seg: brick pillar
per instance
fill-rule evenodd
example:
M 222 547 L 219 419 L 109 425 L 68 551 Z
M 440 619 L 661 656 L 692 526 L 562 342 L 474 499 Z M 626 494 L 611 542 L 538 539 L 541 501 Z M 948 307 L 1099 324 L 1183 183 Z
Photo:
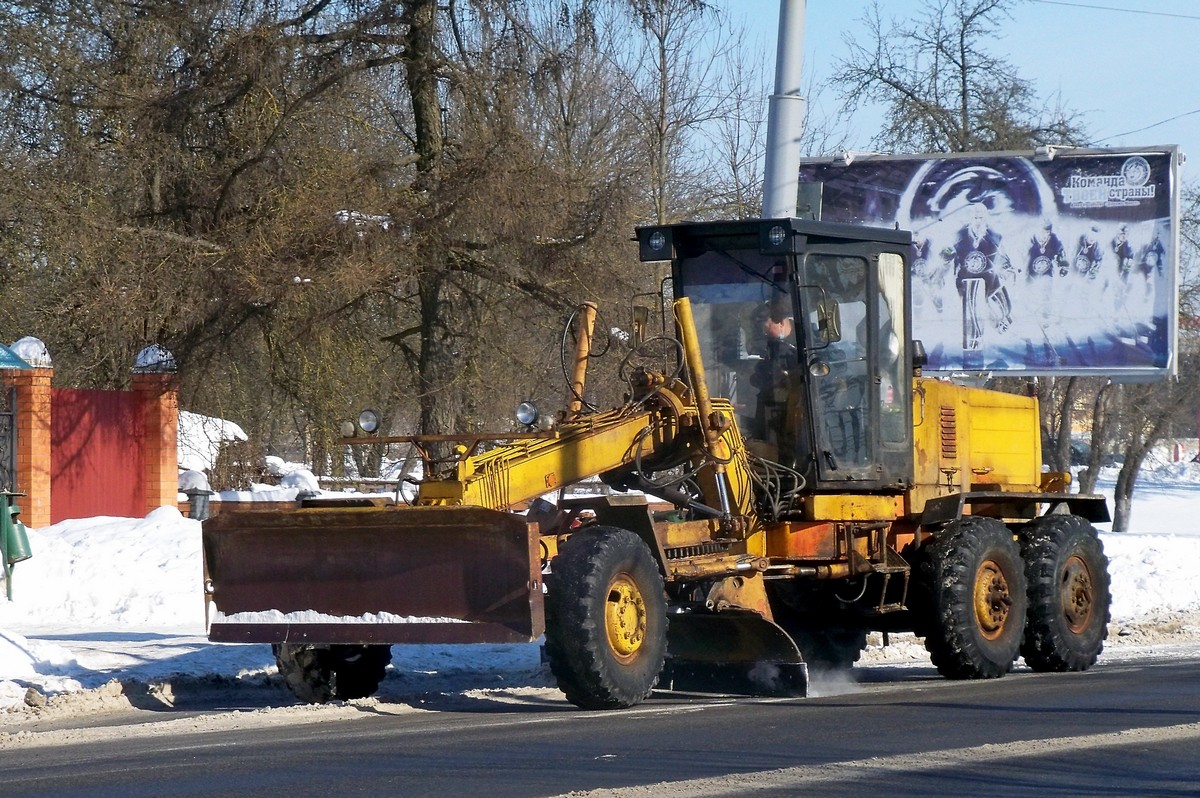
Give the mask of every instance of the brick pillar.
M 26 525 L 34 528 L 49 526 L 51 522 L 51 384 L 54 368 L 37 367 L 30 369 L 0 369 L 0 379 L 5 387 L 15 387 L 17 411 L 16 491 L 27 494 L 17 501 L 22 510 L 21 519 Z
M 178 396 L 176 375 L 172 373 L 152 372 L 133 372 L 132 387 L 138 397 L 143 417 L 143 450 L 144 472 L 142 476 L 145 513 L 164 505 L 177 506 L 178 486 Z

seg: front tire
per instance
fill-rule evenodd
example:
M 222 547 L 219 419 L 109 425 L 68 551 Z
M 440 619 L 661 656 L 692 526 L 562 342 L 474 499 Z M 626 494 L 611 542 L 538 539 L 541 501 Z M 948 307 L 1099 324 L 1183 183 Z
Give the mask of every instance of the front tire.
M 998 678 L 1010 670 L 1021 646 L 1027 607 L 1026 584 L 1019 548 L 1008 528 L 997 519 L 969 516 L 949 524 L 929 546 L 921 560 L 921 577 L 929 598 L 931 615 L 922 626 L 927 629 L 925 645 L 938 672 L 950 679 Z
M 1071 515 L 1048 515 L 1035 520 L 1021 532 L 1020 541 L 1028 585 L 1029 607 L 1021 654 L 1032 669 L 1041 672 L 1083 671 L 1095 663 L 1103 647 L 1110 615 L 1110 580 L 1102 544 L 1093 526 L 1084 518 Z
M 662 576 L 647 544 L 634 533 L 619 528 L 598 526 L 570 536 L 552 562 L 546 606 L 546 654 L 559 687 L 570 702 L 584 709 L 614 709 L 635 706 L 650 695 L 662 670 L 666 652 L 666 603 Z

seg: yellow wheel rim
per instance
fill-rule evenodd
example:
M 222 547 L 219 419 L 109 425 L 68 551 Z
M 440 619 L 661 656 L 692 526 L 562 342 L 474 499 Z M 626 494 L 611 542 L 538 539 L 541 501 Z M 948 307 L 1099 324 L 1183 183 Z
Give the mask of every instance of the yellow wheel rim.
M 605 622 L 607 637 L 611 648 L 618 660 L 626 662 L 634 658 L 646 640 L 647 612 L 642 594 L 635 582 L 628 574 L 619 574 L 614 579 L 609 589 L 605 609 Z
M 1012 602 L 1007 581 L 1000 566 L 992 560 L 985 560 L 978 568 L 975 579 L 974 592 L 974 604 L 977 626 L 984 637 L 989 640 L 994 640 L 1001 636 L 1006 624 Z
M 1094 593 L 1090 571 L 1085 561 L 1078 556 L 1072 556 L 1067 561 L 1063 571 L 1061 585 L 1061 598 L 1065 619 L 1072 632 L 1078 634 L 1086 629 L 1090 621 L 1094 604 Z

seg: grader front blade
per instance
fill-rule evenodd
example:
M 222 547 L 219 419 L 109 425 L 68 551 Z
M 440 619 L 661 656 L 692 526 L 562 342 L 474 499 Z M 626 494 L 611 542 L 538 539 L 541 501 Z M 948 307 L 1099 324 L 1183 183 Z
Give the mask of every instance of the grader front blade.
M 499 643 L 535 641 L 544 631 L 543 597 L 537 534 L 520 515 L 476 507 L 339 507 L 319 506 L 276 512 L 221 512 L 203 524 L 205 584 L 210 640 L 222 642 L 344 644 L 442 643 Z

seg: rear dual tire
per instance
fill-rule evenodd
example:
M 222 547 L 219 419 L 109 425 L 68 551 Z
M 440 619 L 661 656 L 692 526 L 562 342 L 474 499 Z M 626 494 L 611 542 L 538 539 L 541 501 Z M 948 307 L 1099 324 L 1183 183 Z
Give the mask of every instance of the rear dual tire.
M 1043 672 L 1083 671 L 1095 663 L 1102 650 L 1110 617 L 1110 580 L 1102 544 L 1093 526 L 1083 517 L 1068 515 L 1047 515 L 1035 520 L 1022 530 L 1019 537 L 1028 585 L 1029 605 L 1024 639 L 1020 651 L 1026 662 L 1033 670 Z
M 1096 529 L 1083 517 L 1048 514 L 1025 525 L 1014 542 L 1011 531 L 997 519 L 970 516 L 952 523 L 921 552 L 918 563 L 919 585 L 923 592 L 917 603 L 926 646 L 939 673 L 949 678 L 995 678 L 1007 672 L 1019 654 L 1034 672 L 1084 671 L 1097 661 L 1107 635 L 1111 598 L 1107 561 Z

